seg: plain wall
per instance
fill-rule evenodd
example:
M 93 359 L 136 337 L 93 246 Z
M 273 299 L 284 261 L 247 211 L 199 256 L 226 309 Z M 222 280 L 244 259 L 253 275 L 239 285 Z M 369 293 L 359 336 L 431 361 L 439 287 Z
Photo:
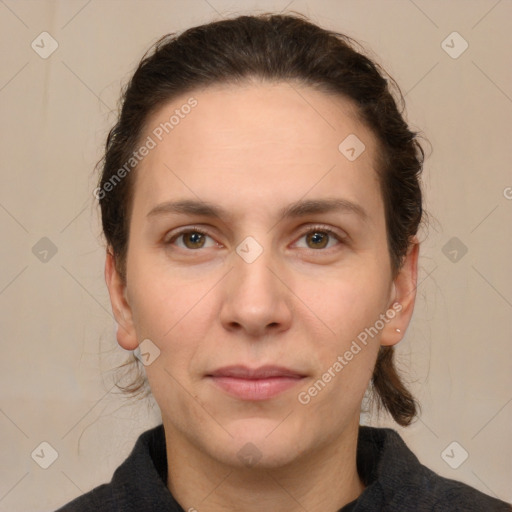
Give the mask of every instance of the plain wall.
M 129 354 L 117 345 L 103 270 L 105 253 L 93 191 L 97 179 L 94 168 L 114 117 L 121 88 L 147 48 L 163 34 L 239 13 L 292 10 L 308 14 L 314 22 L 354 37 L 366 46 L 399 83 L 407 101 L 407 117 L 413 128 L 424 132 L 434 149 L 426 161 L 423 179 L 427 209 L 434 220 L 422 237 L 418 294 L 412 322 L 398 348 L 400 365 L 422 405 L 422 417 L 406 430 L 384 417 L 363 417 L 364 422 L 395 427 L 423 463 L 441 475 L 461 481 L 507 501 L 512 501 L 512 456 L 510 429 L 512 414 L 511 347 L 512 317 L 512 176 L 510 163 L 512 98 L 512 1 L 327 1 L 127 0 L 33 1 L 0 1 L 0 32 L 2 63 L 0 70 L 1 158 L 0 218 L 1 240 L 0 292 L 2 356 L 0 360 L 0 426 L 1 432 L 0 511 L 50 511 L 111 478 L 114 469 L 128 456 L 139 433 L 160 422 L 159 411 L 150 401 L 132 403 L 113 393 L 113 368 Z M 45 471 L 30 456 L 44 440 L 56 449 L 59 458 Z M 455 440 L 470 456 L 457 470 L 449 466 L 440 454 Z M 45 30 L 59 43 L 56 51 L 44 60 L 30 45 Z M 470 46 L 456 59 L 441 44 L 455 30 Z M 462 39 L 448 39 L 452 54 L 462 48 Z

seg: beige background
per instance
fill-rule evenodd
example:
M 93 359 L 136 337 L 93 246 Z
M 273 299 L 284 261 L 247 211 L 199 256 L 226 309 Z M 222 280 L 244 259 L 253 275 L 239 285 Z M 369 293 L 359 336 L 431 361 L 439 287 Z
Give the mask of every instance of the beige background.
M 396 427 L 422 462 L 442 475 L 462 481 L 499 498 L 512 502 L 512 454 L 510 430 L 512 415 L 511 357 L 512 309 L 512 215 L 511 131 L 512 97 L 512 1 L 341 1 L 329 0 L 237 1 L 218 0 L 114 1 L 28 1 L 0 0 L 0 32 L 2 63 L 0 68 L 1 156 L 0 223 L 1 234 L 0 301 L 1 312 L 0 405 L 0 511 L 50 511 L 99 484 L 109 480 L 115 468 L 127 457 L 139 433 L 159 422 L 158 409 L 149 402 L 130 403 L 112 392 L 112 368 L 127 356 L 116 344 L 103 272 L 104 251 L 92 191 L 95 186 L 94 164 L 100 157 L 105 136 L 114 119 L 120 88 L 150 44 L 163 34 L 236 13 L 286 9 L 303 12 L 322 25 L 350 34 L 371 49 L 400 85 L 406 97 L 411 126 L 423 130 L 434 148 L 425 168 L 427 207 L 434 219 L 422 247 L 419 291 L 413 322 L 399 347 L 401 362 L 424 409 L 421 418 L 407 430 Z M 45 30 L 58 42 L 58 49 L 45 60 L 30 47 L 33 40 Z M 44 440 L 54 447 L 59 457 L 44 471 L 30 455 Z M 469 453 L 467 461 L 453 470 L 440 455 L 453 440 Z M 456 30 L 470 46 L 457 58 L 452 58 L 441 45 Z M 58 251 L 44 262 L 31 250 L 42 237 L 49 238 Z M 450 261 L 447 244 L 455 236 L 468 250 L 459 261 Z M 363 417 L 363 421 L 390 426 L 389 420 Z M 452 52 L 462 48 L 462 40 L 451 40 Z M 461 448 L 454 449 L 454 459 L 461 457 Z

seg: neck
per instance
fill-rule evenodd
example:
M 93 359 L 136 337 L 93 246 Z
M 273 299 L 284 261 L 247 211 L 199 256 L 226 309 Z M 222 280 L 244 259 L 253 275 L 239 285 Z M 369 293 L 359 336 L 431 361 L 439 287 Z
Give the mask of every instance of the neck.
M 217 512 L 243 510 L 249 512 L 265 510 L 278 510 L 286 512 L 336 512 L 359 496 L 364 488 L 356 469 L 356 455 L 358 428 L 358 422 L 349 426 L 338 439 L 323 448 L 299 457 L 285 467 L 273 468 L 250 468 L 226 465 L 199 450 L 169 425 L 164 425 L 166 438 L 168 469 L 168 489 L 185 511 Z

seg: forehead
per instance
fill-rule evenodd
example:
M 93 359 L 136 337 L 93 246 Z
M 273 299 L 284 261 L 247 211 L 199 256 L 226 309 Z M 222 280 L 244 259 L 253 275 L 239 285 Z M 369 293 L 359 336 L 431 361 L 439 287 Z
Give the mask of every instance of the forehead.
M 139 164 L 135 176 L 134 208 L 145 214 L 158 203 L 173 199 L 190 198 L 219 203 L 236 215 L 246 215 L 248 208 L 261 213 L 279 209 L 306 196 L 337 196 L 364 205 L 370 216 L 380 216 L 382 207 L 375 165 L 376 143 L 373 134 L 358 120 L 356 109 L 352 103 L 339 97 L 295 84 L 281 83 L 253 83 L 208 87 L 176 98 L 158 110 L 147 122 L 143 140 L 151 139 L 154 146 Z

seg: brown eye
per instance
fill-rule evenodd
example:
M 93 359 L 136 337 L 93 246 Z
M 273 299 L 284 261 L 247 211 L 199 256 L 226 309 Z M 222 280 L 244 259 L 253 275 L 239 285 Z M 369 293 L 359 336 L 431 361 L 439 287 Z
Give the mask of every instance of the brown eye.
M 320 249 L 325 248 L 329 240 L 329 236 L 326 232 L 318 231 L 312 231 L 306 235 L 307 244 L 311 244 L 310 248 L 316 249 Z
M 336 233 L 332 230 L 322 226 L 316 226 L 303 233 L 296 244 L 300 247 L 312 250 L 329 249 L 337 244 L 342 245 L 344 241 L 343 236 Z M 305 240 L 306 242 L 300 243 L 301 240 Z
M 203 233 L 195 232 L 189 232 L 182 234 L 184 243 L 187 248 L 191 249 L 195 249 L 200 248 L 204 246 L 205 239 L 205 235 Z
M 168 245 L 175 245 L 183 249 L 190 250 L 195 250 L 210 247 L 217 245 L 211 237 L 205 233 L 197 229 L 190 229 L 176 234 L 172 238 L 165 242 Z M 208 246 L 207 243 L 209 238 L 211 241 Z

